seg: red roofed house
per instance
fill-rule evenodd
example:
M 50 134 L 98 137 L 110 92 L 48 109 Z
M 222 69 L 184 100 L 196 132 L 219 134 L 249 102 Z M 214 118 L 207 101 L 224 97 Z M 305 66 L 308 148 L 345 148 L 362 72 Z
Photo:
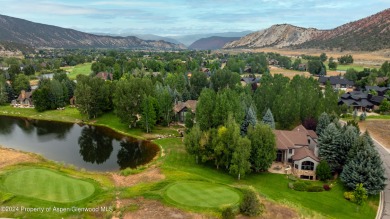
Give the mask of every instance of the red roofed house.
M 301 178 L 308 179 L 315 179 L 315 171 L 317 166 L 319 162 L 318 153 L 318 148 L 317 143 L 318 137 L 313 130 L 308 130 L 301 125 L 295 128 L 291 131 L 279 130 L 273 130 L 276 137 L 277 155 L 276 161 L 281 162 L 285 164 L 289 163 L 292 167 L 292 172 L 296 175 Z
M 112 73 L 104 72 L 100 72 L 95 76 L 102 79 L 106 81 L 109 80 L 113 81 L 111 80 L 113 80 L 113 75 Z

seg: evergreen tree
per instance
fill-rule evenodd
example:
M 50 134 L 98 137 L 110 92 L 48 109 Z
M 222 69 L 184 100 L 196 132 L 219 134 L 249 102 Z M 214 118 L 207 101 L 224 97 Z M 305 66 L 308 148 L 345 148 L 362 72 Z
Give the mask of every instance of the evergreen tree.
M 142 99 L 141 110 L 142 114 L 141 115 L 141 121 L 142 125 L 147 133 L 151 132 L 152 128 L 155 126 L 156 122 L 156 111 L 154 107 L 154 102 L 156 101 L 153 97 L 149 96 L 144 96 L 143 101 Z
M 262 120 L 264 124 L 270 125 L 269 126 L 273 129 L 275 129 L 275 124 L 273 115 L 270 109 L 268 108 Z
M 340 131 L 337 129 L 335 124 L 331 122 L 327 127 L 322 133 L 318 140 L 319 141 L 318 145 L 319 149 L 319 157 L 322 159 L 326 160 L 331 168 L 332 171 L 337 171 L 340 166 L 339 162 L 340 150 Z
M 322 131 L 324 131 L 330 123 L 331 122 L 330 119 L 329 115 L 325 112 L 323 112 L 320 116 L 318 120 L 318 123 L 316 128 L 316 132 L 320 137 L 322 133 Z
M 358 143 L 359 135 L 358 131 L 357 130 L 354 126 L 348 126 L 344 129 L 346 130 L 341 134 L 340 139 L 339 155 L 337 160 L 340 165 L 340 167 L 343 167 L 346 163 L 348 159 L 349 156 L 348 156 L 352 148 Z
M 325 181 L 329 179 L 331 179 L 332 175 L 331 174 L 331 170 L 326 160 L 321 160 L 316 169 L 316 175 L 321 181 Z
M 377 151 L 365 140 L 361 136 L 359 149 L 355 151 L 356 154 L 351 158 L 345 166 L 340 176 L 341 180 L 344 184 L 344 185 L 350 189 L 354 189 L 356 185 L 362 183 L 368 194 L 373 195 L 377 194 L 385 188 L 386 183 L 385 170 L 383 164 L 379 155 Z
M 254 127 L 250 126 L 248 133 L 248 137 L 251 142 L 251 149 L 252 147 L 250 161 L 252 166 L 257 172 L 262 171 L 266 171 L 270 167 L 272 163 L 276 158 L 276 145 L 275 136 L 272 130 L 268 125 L 260 124 L 256 124 Z
M 254 109 L 254 105 L 251 105 L 251 106 L 247 108 L 244 119 L 241 125 L 241 135 L 243 136 L 247 134 L 248 128 L 250 125 L 255 126 L 257 122 L 256 113 Z

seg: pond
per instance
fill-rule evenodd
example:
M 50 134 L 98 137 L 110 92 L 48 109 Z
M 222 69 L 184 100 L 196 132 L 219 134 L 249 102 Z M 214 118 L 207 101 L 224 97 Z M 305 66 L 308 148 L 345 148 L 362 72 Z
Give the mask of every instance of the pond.
M 11 148 L 40 154 L 48 159 L 74 165 L 79 168 L 83 168 L 94 171 L 114 171 L 128 167 L 132 168 L 146 164 L 152 160 L 159 153 L 159 147 L 151 142 L 128 137 L 115 132 L 108 128 L 94 126 L 55 122 L 22 118 L 17 118 L 4 116 L 0 116 L 0 145 Z

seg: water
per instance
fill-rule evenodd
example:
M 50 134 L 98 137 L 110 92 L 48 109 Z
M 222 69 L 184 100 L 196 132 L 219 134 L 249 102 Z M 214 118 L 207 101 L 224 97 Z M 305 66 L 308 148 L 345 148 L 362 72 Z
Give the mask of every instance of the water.
M 144 141 L 129 137 L 126 137 L 107 128 L 93 126 L 37 120 L 0 116 L 0 145 L 11 148 L 40 154 L 48 159 L 68 164 L 72 164 L 79 168 L 83 168 L 94 171 L 114 171 L 129 167 L 133 168 L 150 162 L 157 154 L 159 150 L 158 146 L 148 141 Z

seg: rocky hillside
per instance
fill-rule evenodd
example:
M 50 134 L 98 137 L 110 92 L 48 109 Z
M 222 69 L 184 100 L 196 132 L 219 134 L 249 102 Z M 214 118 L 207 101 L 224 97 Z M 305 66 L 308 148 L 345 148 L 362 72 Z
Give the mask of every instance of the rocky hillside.
M 240 37 L 227 37 L 211 36 L 213 37 L 203 38 L 198 40 L 193 43 L 188 47 L 189 49 L 198 50 L 214 50 L 223 48 L 223 46 L 227 43 L 240 39 Z
M 356 50 L 371 51 L 390 48 L 390 8 L 381 12 L 360 20 L 348 23 L 331 30 L 325 31 L 310 41 L 306 42 L 296 47 L 300 48 L 325 48 L 329 49 L 334 48 L 338 48 L 344 50 Z
M 357 50 L 370 51 L 390 48 L 390 8 L 383 11 L 363 19 L 343 25 L 331 30 L 319 30 L 312 28 L 306 28 L 298 27 L 286 24 L 279 25 L 275 25 L 267 29 L 250 34 L 236 41 L 227 44 L 223 47 L 227 49 L 236 48 L 250 48 L 273 47 L 282 48 L 282 47 L 305 48 L 312 48 L 331 49 L 335 48 L 345 50 Z
M 38 47 L 67 48 L 134 48 L 157 49 L 164 49 L 171 50 L 184 49 L 183 46 L 163 41 L 156 41 L 142 40 L 136 37 L 131 36 L 129 37 L 122 37 L 100 36 L 86 33 L 70 29 L 62 28 L 54 26 L 36 23 L 25 20 L 2 15 L 0 15 L 0 40 L 26 44 L 31 46 Z
M 301 44 L 307 41 L 311 40 L 318 35 L 322 33 L 322 31 L 312 28 L 306 29 L 308 28 L 297 27 L 292 25 L 286 24 L 282 24 L 280 25 L 274 25 L 267 29 L 256 32 L 243 37 L 241 39 L 232 42 L 225 45 L 224 48 L 252 48 L 271 47 L 275 47 L 279 48 L 286 47 L 293 45 Z

